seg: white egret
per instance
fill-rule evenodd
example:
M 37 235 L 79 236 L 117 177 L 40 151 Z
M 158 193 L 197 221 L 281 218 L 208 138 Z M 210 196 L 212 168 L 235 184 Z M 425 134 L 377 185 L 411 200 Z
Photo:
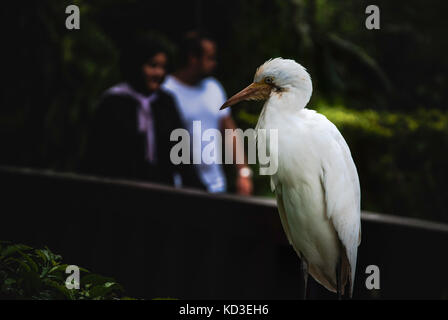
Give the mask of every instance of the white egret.
M 340 299 L 348 282 L 349 297 L 352 296 L 356 268 L 357 250 L 361 237 L 360 210 L 360 187 L 357 171 L 348 146 L 337 128 L 325 116 L 306 108 L 312 93 L 312 84 L 311 79 L 305 68 L 293 60 L 278 58 L 267 61 L 257 69 L 253 83 L 226 101 L 221 109 L 233 105 L 242 100 L 266 100 L 257 123 L 256 129 L 278 129 L 278 143 L 277 150 L 267 150 L 271 152 L 278 152 L 270 159 L 278 159 L 277 172 L 271 176 L 271 189 L 275 191 L 279 213 L 283 228 L 290 243 L 300 258 L 305 279 L 304 298 L 307 294 L 308 273 L 319 283 L 332 292 L 337 292 Z

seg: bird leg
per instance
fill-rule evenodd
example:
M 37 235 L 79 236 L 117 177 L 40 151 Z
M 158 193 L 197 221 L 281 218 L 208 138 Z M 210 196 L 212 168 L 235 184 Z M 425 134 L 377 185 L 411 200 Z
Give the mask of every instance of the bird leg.
M 336 274 L 337 292 L 338 300 L 342 300 L 342 267 L 341 269 L 342 263 L 342 257 L 340 257 L 336 267 Z
M 307 300 L 307 292 L 308 274 L 308 265 L 306 261 L 305 261 L 302 256 L 301 263 L 301 268 L 304 279 L 304 287 L 303 296 L 303 300 Z

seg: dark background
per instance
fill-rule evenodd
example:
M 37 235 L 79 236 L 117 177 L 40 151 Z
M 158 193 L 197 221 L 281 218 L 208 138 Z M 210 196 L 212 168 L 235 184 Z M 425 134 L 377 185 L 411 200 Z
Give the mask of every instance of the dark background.
M 2 206 L 13 210 L 0 225 L 0 234 L 7 239 L 41 248 L 47 246 L 63 256 L 64 263 L 74 264 L 105 276 L 112 277 L 125 288 L 127 296 L 148 299 L 160 298 L 191 299 L 269 299 L 300 300 L 303 293 L 303 280 L 300 268 L 300 261 L 285 237 L 274 200 L 259 199 L 229 195 L 216 195 L 194 190 L 183 190 L 151 184 L 90 177 L 73 174 L 60 174 L 38 170 L 8 169 L 0 168 L 0 188 L 5 190 Z M 362 212 L 362 238 L 358 253 L 354 295 L 354 299 L 448 299 L 448 258 L 445 252 L 448 239 L 448 226 L 411 219 Z M 323 288 L 309 277 L 309 299 L 336 299 L 336 295 Z M 379 266 L 379 289 L 368 290 L 365 284 L 368 279 L 366 268 L 370 265 Z M 81 272 L 81 282 L 87 273 Z
M 102 91 L 120 80 L 117 62 L 126 39 L 134 34 L 150 32 L 160 34 L 173 44 L 173 57 L 176 53 L 175 44 L 184 32 L 193 28 L 199 28 L 214 34 L 219 46 L 219 65 L 216 75 L 230 95 L 249 83 L 257 66 L 269 58 L 279 56 L 295 59 L 307 67 L 313 79 L 314 93 L 309 106 L 323 113 L 338 126 L 347 140 L 358 168 L 362 187 L 362 208 L 368 210 L 448 222 L 446 203 L 448 192 L 446 186 L 447 169 L 448 121 L 447 87 L 448 49 L 446 6 L 443 0 L 419 1 L 312 1 L 235 0 L 217 1 L 53 1 L 9 2 L 2 4 L 2 74 L 0 124 L 0 164 L 70 171 L 76 171 L 84 154 L 89 123 L 95 113 L 96 101 Z M 261 104 L 247 103 L 232 112 L 241 128 L 253 127 Z M 81 8 L 81 30 L 65 29 L 65 7 L 74 3 Z M 365 29 L 365 8 L 370 4 L 379 5 L 381 14 L 381 30 Z M 269 195 L 267 177 L 256 177 L 256 194 Z

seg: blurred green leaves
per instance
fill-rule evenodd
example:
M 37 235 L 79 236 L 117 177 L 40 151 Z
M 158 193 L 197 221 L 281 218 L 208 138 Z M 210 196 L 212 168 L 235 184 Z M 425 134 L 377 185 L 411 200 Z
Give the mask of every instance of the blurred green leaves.
M 65 282 L 68 276 L 65 272 L 68 265 L 62 263 L 62 257 L 52 252 L 46 247 L 43 249 L 37 249 L 21 244 L 15 244 L 5 241 L 0 241 L 0 299 L 28 299 L 51 300 L 84 300 L 88 299 L 99 300 L 124 299 L 132 299 L 124 296 L 124 288 L 112 278 L 90 273 L 87 269 L 79 268 L 81 272 L 87 275 L 81 275 L 80 282 L 80 289 L 67 289 Z
M 345 138 L 350 148 L 357 167 L 360 178 L 362 193 L 362 209 L 367 210 L 421 218 L 429 220 L 448 222 L 445 203 L 448 196 L 445 179 L 448 175 L 448 156 L 446 149 L 448 142 L 448 112 L 435 109 L 420 109 L 409 113 L 380 111 L 370 109 L 362 110 L 351 109 L 336 105 L 330 106 L 322 102 L 318 102 L 317 111 L 323 114 L 338 127 Z M 238 114 L 238 119 L 247 126 L 254 126 L 259 116 L 241 109 Z M 269 185 L 266 178 L 255 177 L 259 194 L 270 195 Z
M 420 130 L 429 130 L 445 134 L 448 130 L 448 112 L 435 109 L 426 110 L 422 109 L 417 110 L 411 113 L 389 112 L 384 111 L 366 110 L 356 110 L 348 109 L 342 106 L 320 106 L 316 109 L 343 130 L 344 127 L 353 127 L 372 132 L 376 134 L 391 137 L 398 132 L 409 132 L 407 133 L 417 132 Z

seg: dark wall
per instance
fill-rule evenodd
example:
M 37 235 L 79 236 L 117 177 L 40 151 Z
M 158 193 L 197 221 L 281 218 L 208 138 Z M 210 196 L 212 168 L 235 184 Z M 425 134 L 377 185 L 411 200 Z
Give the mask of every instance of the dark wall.
M 96 273 L 114 277 L 125 286 L 128 295 L 143 298 L 170 297 L 184 299 L 300 299 L 302 283 L 298 258 L 286 242 L 273 200 L 245 199 L 234 196 L 216 196 L 192 190 L 179 190 L 150 184 L 109 180 L 70 174 L 56 174 L 46 171 L 0 168 L 0 185 L 2 189 L 2 216 L 0 224 L 0 239 L 40 246 L 46 245 L 53 251 L 62 255 L 66 263 L 82 266 Z M 355 298 L 448 298 L 448 282 L 446 248 L 448 241 L 448 226 L 386 216 L 364 214 L 362 225 L 362 243 L 359 249 Z M 381 289 L 369 291 L 365 288 L 366 266 L 371 264 L 378 265 L 381 271 Z M 312 281 L 311 298 L 335 298 Z

